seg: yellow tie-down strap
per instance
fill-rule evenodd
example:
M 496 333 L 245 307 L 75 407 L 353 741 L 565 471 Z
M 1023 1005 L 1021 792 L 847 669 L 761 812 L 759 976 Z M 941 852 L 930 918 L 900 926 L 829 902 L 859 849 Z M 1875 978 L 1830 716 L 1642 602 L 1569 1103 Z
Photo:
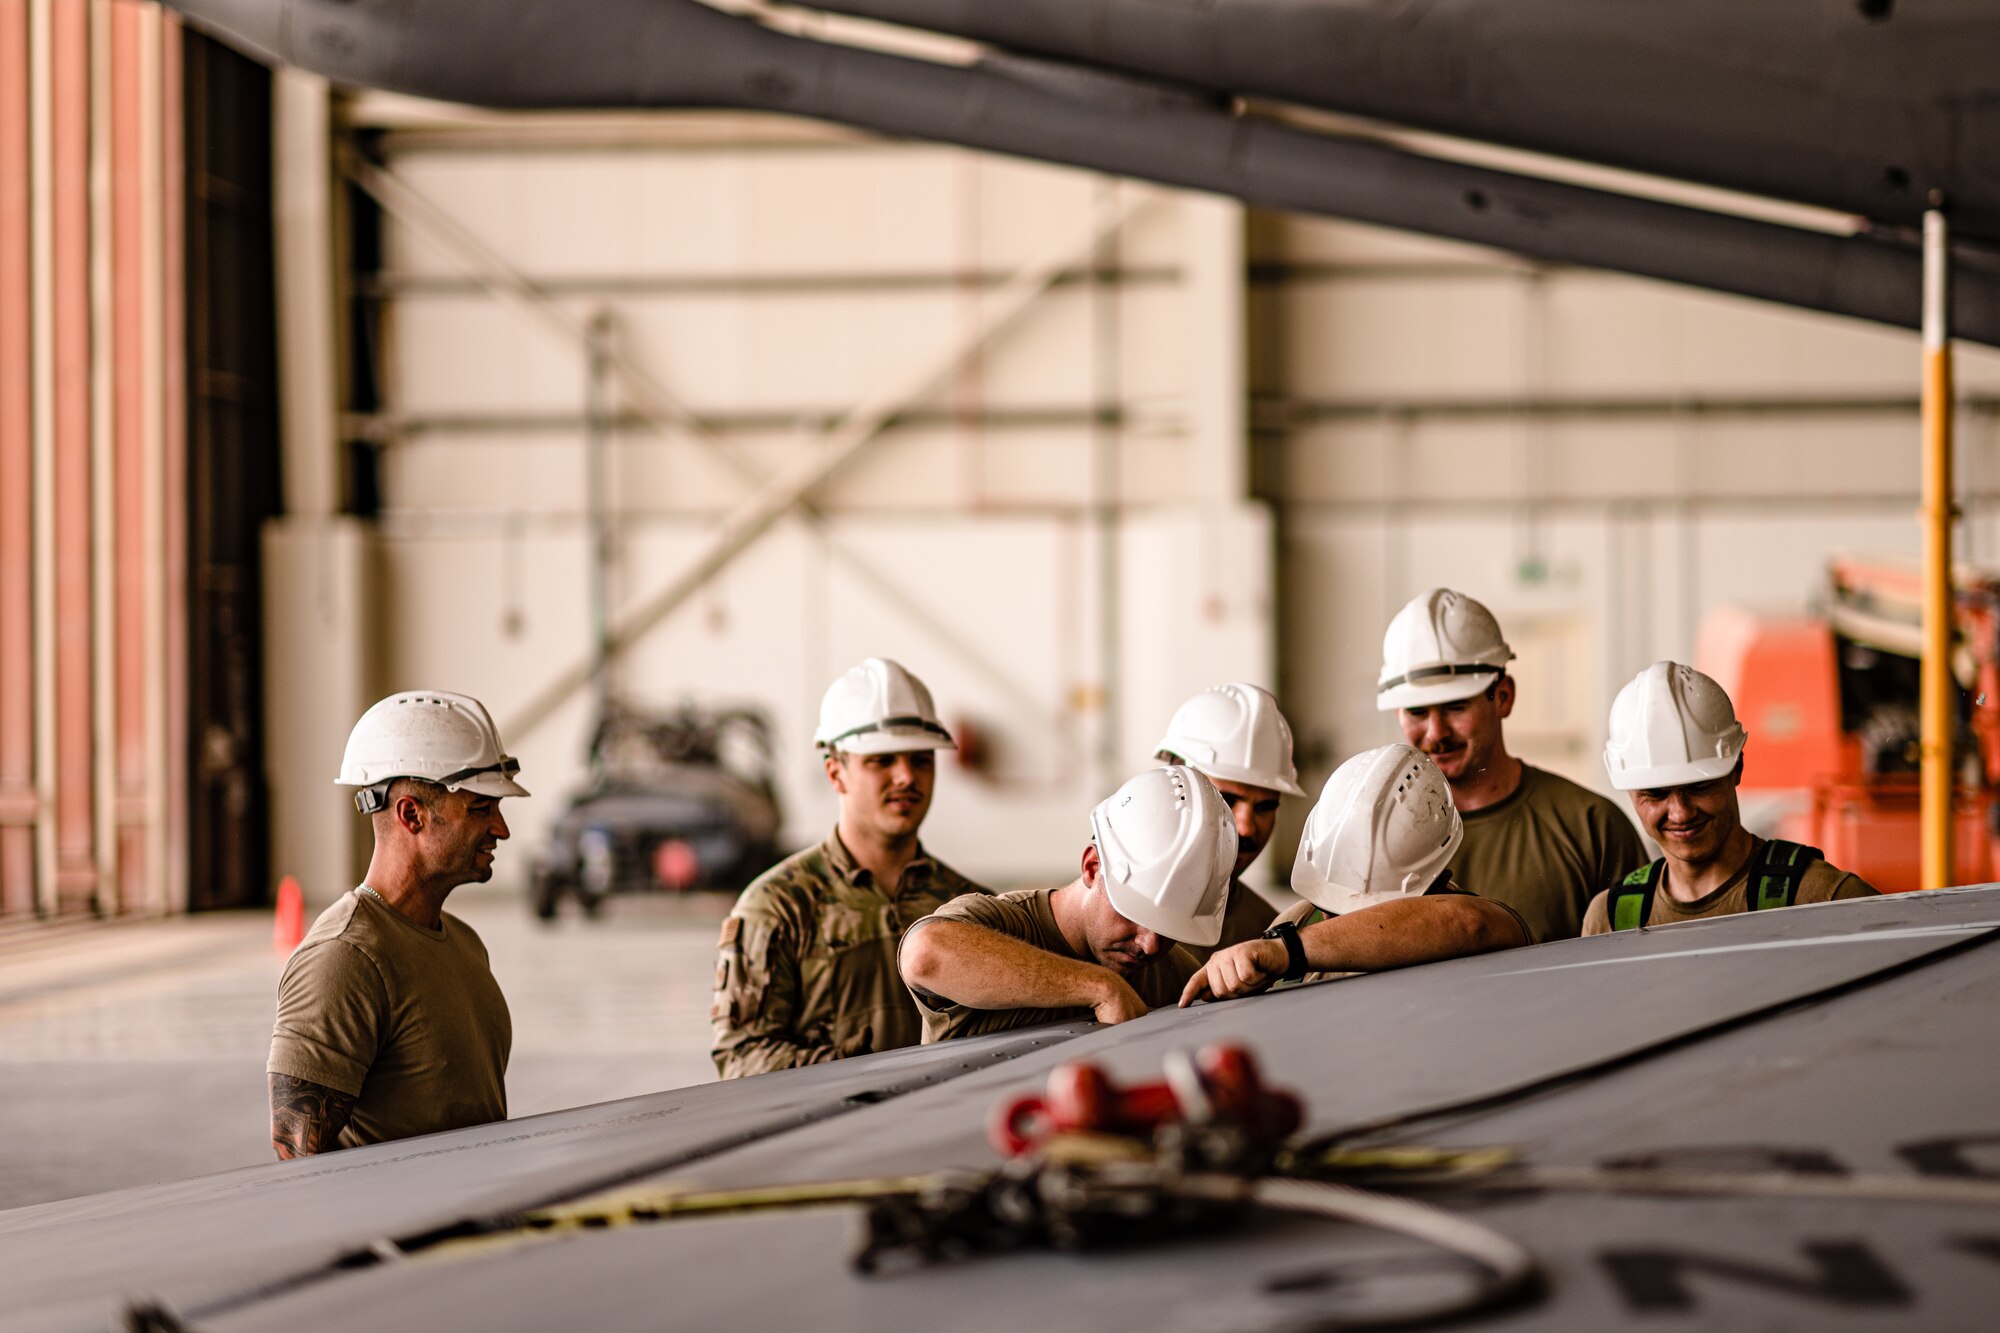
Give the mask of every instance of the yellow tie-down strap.
M 402 1247 L 384 1243 L 400 1258 L 463 1258 L 537 1239 L 683 1218 L 850 1204 L 885 1197 L 916 1194 L 952 1182 L 955 1177 L 929 1174 L 722 1190 L 706 1190 L 695 1184 L 656 1183 L 616 1188 L 557 1205 L 525 1211 L 485 1231 L 443 1238 L 420 1246 Z

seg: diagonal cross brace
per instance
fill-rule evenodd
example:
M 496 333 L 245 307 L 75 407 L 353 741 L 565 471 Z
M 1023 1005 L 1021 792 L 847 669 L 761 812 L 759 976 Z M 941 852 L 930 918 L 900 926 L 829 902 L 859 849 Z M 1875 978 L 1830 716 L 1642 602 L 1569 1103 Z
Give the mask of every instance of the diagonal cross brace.
M 919 610 L 904 594 L 834 541 L 809 499 L 810 493 L 886 429 L 911 404 L 933 392 L 1006 330 L 1065 273 L 1089 261 L 1098 248 L 1152 200 L 1123 190 L 1091 212 L 1082 238 L 1070 237 L 1047 258 L 1019 268 L 984 306 L 981 318 L 948 344 L 939 358 L 862 402 L 818 438 L 820 446 L 774 477 L 764 478 L 713 436 L 704 422 L 623 349 L 609 348 L 606 357 L 626 383 L 639 413 L 660 430 L 679 428 L 760 488 L 724 518 L 712 541 L 694 563 L 614 625 L 607 646 L 612 659 L 632 647 L 789 512 L 797 510 L 836 556 L 907 611 Z M 589 344 L 587 323 L 564 312 L 542 289 L 396 175 L 349 149 L 341 157 L 342 170 L 396 218 L 446 244 L 472 262 L 472 276 L 489 292 L 572 343 Z M 578 659 L 532 695 L 507 725 L 507 734 L 517 738 L 536 728 L 591 679 L 591 662 Z M 944 645 L 981 668 L 981 674 L 1034 713 L 1044 713 L 1042 706 L 943 629 L 933 626 Z

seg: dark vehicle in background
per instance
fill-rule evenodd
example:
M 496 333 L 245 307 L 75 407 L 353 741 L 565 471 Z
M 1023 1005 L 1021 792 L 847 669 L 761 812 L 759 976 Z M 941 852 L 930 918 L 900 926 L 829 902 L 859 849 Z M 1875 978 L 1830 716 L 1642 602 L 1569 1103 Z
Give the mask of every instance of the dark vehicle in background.
M 781 817 L 773 783 L 769 721 L 761 711 L 748 708 L 709 709 L 689 703 L 672 712 L 653 714 L 620 705 L 604 711 L 590 747 L 591 782 L 573 798 L 533 869 L 531 905 L 539 918 L 554 918 L 564 897 L 573 894 L 587 915 L 596 915 L 611 894 L 739 889 L 774 860 Z

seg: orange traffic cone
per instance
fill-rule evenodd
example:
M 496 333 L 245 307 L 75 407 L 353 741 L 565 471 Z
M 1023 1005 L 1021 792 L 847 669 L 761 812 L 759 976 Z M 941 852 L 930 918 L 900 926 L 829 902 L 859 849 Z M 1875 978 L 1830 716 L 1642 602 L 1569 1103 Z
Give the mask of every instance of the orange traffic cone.
M 282 955 L 289 955 L 301 942 L 306 930 L 302 889 L 295 877 L 288 875 L 282 878 L 278 888 L 273 939 L 274 951 Z

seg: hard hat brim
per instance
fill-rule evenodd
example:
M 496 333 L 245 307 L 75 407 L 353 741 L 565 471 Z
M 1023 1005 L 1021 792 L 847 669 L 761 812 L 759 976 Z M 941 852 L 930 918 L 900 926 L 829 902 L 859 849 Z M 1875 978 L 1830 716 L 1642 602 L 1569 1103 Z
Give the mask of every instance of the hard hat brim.
M 955 741 L 947 734 L 914 728 L 885 728 L 847 737 L 833 742 L 817 742 L 824 748 L 852 754 L 874 754 L 957 749 Z
M 1206 921 L 1192 922 L 1192 930 L 1177 922 L 1171 929 L 1161 927 L 1158 906 L 1101 868 L 1102 881 L 1112 907 L 1128 920 L 1164 938 L 1180 943 L 1205 947 L 1215 945 L 1221 938 L 1223 922 L 1220 913 Z
M 494 771 L 474 775 L 449 785 L 453 788 L 492 798 L 528 797 L 531 793 L 511 777 L 499 771 Z
M 1284 795 L 1302 797 L 1309 794 L 1295 782 L 1273 773 L 1255 771 L 1245 767 L 1206 760 L 1190 753 L 1207 747 L 1188 738 L 1167 735 L 1154 746 L 1154 753 L 1166 752 L 1177 756 L 1178 760 L 1213 780 L 1220 779 L 1268 789 Z
M 1377 694 L 1377 711 L 1392 711 L 1408 708 L 1425 707 L 1470 699 L 1486 691 L 1505 673 L 1502 667 L 1421 683 L 1403 683 Z
M 1606 768 L 1612 786 L 1620 791 L 1666 789 L 1703 783 L 1726 776 L 1733 771 L 1741 759 L 1740 749 L 1736 754 L 1637 769 L 1613 770 L 1607 757 Z
M 1298 895 L 1329 915 L 1342 915 L 1349 914 L 1388 899 L 1378 895 L 1372 895 L 1334 884 L 1324 879 L 1301 881 L 1302 877 L 1295 874 L 1291 886 Z

